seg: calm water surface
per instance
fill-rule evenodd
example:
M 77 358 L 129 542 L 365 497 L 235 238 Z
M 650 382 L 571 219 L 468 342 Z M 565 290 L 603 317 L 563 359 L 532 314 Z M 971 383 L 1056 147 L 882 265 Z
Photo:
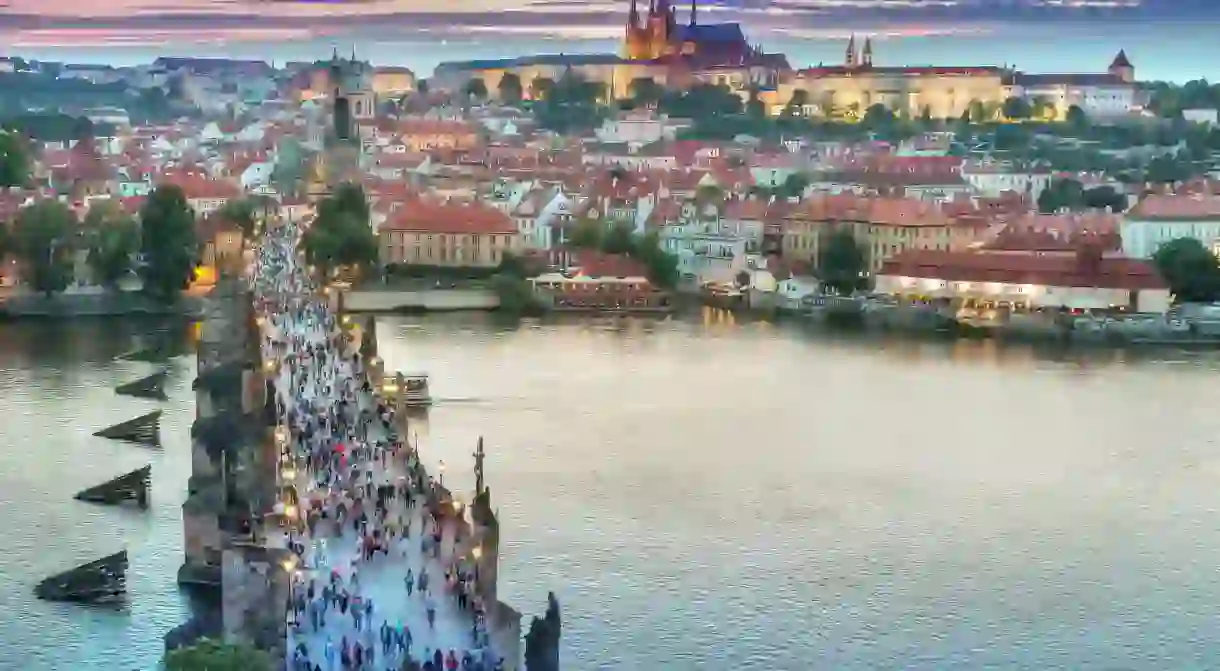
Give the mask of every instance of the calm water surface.
M 974 342 L 950 344 L 838 341 L 764 323 L 741 324 L 708 313 L 704 321 L 590 322 L 498 328 L 476 317 L 387 318 L 378 323 L 382 354 L 391 368 L 428 371 L 438 404 L 416 428 L 427 458 L 446 461 L 446 484 L 470 488 L 471 451 L 479 435 L 487 439 L 487 476 L 506 531 L 500 593 L 528 615 L 541 611 L 549 588 L 565 605 L 564 666 L 575 669 L 1198 669 L 1220 667 L 1215 604 L 1220 601 L 1220 458 L 1214 358 L 1182 355 L 1136 360 L 1122 355 L 1056 356 Z M 95 428 L 139 414 L 154 403 L 114 396 L 110 386 L 143 374 L 150 365 L 114 361 L 140 329 L 86 324 L 77 327 L 0 326 L 0 425 L 0 498 L 13 515 L 8 551 L 0 554 L 1 669 L 150 669 L 160 654 L 160 636 L 186 614 L 172 581 L 181 556 L 180 509 L 189 467 L 185 437 L 191 418 L 189 358 L 177 360 L 163 431 L 166 448 L 160 453 L 89 437 Z M 132 607 L 119 613 L 35 602 L 28 587 L 49 571 L 125 545 L 133 551 Z M 150 461 L 154 467 L 154 508 L 148 515 L 72 502 L 75 490 Z

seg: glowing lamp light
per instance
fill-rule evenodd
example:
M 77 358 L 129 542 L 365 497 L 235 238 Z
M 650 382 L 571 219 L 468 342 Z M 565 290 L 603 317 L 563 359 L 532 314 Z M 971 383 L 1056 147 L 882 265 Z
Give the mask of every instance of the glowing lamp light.
M 480 559 L 482 555 L 482 547 L 477 545 L 472 548 L 472 556 L 476 561 Z
M 290 556 L 283 561 L 282 564 L 283 567 L 286 572 L 292 572 L 296 569 L 297 563 L 295 556 Z
M 396 383 L 390 382 L 384 384 L 382 388 L 384 393 L 394 394 L 398 393 L 399 387 Z
M 349 315 L 343 315 L 341 319 L 342 323 L 342 324 L 346 326 L 351 324 L 351 320 Z
M 287 469 L 282 471 L 282 478 L 289 480 L 295 479 L 296 475 L 295 470 L 291 469 Z
M 290 505 L 285 506 L 284 514 L 289 518 L 295 518 L 297 514 L 297 510 L 296 506 Z
M 383 362 L 381 358 L 377 356 L 376 356 L 371 359 L 371 364 L 374 366 L 380 366 Z

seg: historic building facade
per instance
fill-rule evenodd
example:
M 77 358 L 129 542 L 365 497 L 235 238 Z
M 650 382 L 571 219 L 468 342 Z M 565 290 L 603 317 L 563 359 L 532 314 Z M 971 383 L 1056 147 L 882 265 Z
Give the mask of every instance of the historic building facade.
M 1121 51 L 1105 73 L 1065 74 L 1026 74 L 1008 67 L 992 66 L 938 66 L 894 67 L 874 65 L 872 43 L 867 37 L 859 48 L 853 36 L 848 43 L 843 63 L 839 65 L 820 65 L 797 71 L 772 92 L 765 92 L 763 100 L 777 114 L 787 106 L 797 91 L 804 91 L 806 102 L 821 115 L 858 118 L 871 106 L 880 104 L 894 111 L 916 117 L 926 114 L 934 118 L 957 117 L 968 111 L 975 101 L 996 110 L 1007 97 L 1042 99 L 1061 119 L 1073 104 L 1092 116 L 1117 116 L 1132 111 L 1136 105 L 1135 69 Z
M 692 1 L 686 24 L 681 23 L 669 0 L 652 0 L 646 15 L 641 15 L 636 0 L 631 1 L 621 54 L 547 55 L 510 59 L 441 63 L 429 83 L 441 89 L 460 90 L 471 78 L 482 78 L 489 92 L 495 93 L 504 74 L 514 74 L 522 82 L 527 98 L 531 95 L 530 84 L 537 79 L 557 80 L 568 72 L 606 85 L 608 97 L 621 98 L 630 96 L 632 80 L 647 78 L 667 86 L 682 88 L 701 82 L 726 85 L 735 90 L 744 91 L 753 86 L 774 88 L 789 68 L 783 55 L 765 53 L 761 48 L 748 42 L 739 23 L 701 24 L 697 21 L 698 12 L 697 1 Z
M 1006 66 L 936 66 L 896 67 L 875 65 L 871 39 L 858 44 L 854 36 L 848 42 L 843 63 L 792 70 L 783 55 L 767 53 L 748 42 L 739 23 L 699 24 L 697 0 L 693 0 L 684 24 L 669 0 L 651 0 L 646 13 L 640 11 L 637 0 L 632 0 L 625 27 L 621 54 L 545 55 L 513 59 L 441 63 L 431 82 L 439 88 L 458 91 L 472 78 L 481 78 L 493 95 L 505 74 L 517 75 L 529 98 L 531 82 L 541 78 L 555 80 L 569 72 L 606 85 L 608 97 L 630 97 L 632 80 L 648 78 L 667 87 L 682 89 L 701 83 L 724 85 L 744 97 L 753 89 L 774 115 L 784 111 L 797 91 L 804 91 L 805 103 L 802 108 L 818 115 L 857 118 L 876 103 L 914 118 L 926 113 L 934 118 L 961 117 L 976 101 L 996 111 L 1007 97 L 1039 98 L 1061 119 L 1071 106 L 1078 106 L 1091 116 L 1117 116 L 1134 110 L 1137 103 L 1134 67 L 1121 51 L 1105 73 L 1028 75 Z

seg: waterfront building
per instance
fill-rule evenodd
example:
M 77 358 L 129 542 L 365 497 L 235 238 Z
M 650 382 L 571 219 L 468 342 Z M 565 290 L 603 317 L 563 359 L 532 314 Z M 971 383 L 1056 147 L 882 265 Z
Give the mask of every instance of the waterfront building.
M 611 255 L 588 251 L 574 253 L 570 266 L 560 272 L 548 272 L 529 279 L 535 294 L 546 303 L 559 310 L 656 310 L 668 307 L 668 295 L 656 288 L 647 278 L 647 271 L 641 264 L 623 255 Z
M 1125 214 L 1121 223 L 1122 248 L 1125 255 L 1135 258 L 1151 258 L 1161 245 L 1179 238 L 1193 238 L 1220 256 L 1220 195 L 1193 193 L 1189 194 L 1152 194 L 1145 197 Z
M 435 201 L 417 197 L 392 211 L 378 229 L 381 263 L 404 263 L 431 266 L 494 268 L 499 265 L 506 253 L 517 254 L 521 250 L 517 226 L 505 213 L 479 203 Z
M 1168 286 L 1151 263 L 1137 259 L 1104 257 L 1100 248 L 1088 244 L 1080 246 L 1074 254 L 1016 254 L 999 251 L 968 252 L 911 250 L 886 260 L 875 276 L 875 291 L 904 300 L 929 300 L 944 299 L 961 303 L 968 301 L 1010 306 L 1015 310 L 1050 309 L 1120 311 L 1159 314 L 1167 312 L 1172 302 Z
M 943 251 L 965 250 L 975 243 L 992 223 L 988 218 L 950 209 L 936 203 L 907 198 L 881 197 L 863 197 L 852 194 L 817 195 L 804 201 L 788 212 L 783 221 L 782 253 L 785 258 L 802 259 L 818 259 L 820 247 L 827 234 L 844 226 L 864 249 L 871 273 L 879 271 L 886 259 L 908 250 Z

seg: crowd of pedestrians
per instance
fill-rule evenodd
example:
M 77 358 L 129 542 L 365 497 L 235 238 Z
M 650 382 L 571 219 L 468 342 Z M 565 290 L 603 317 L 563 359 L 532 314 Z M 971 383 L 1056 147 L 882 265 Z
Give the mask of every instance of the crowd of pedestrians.
M 252 271 L 257 307 L 265 327 L 264 356 L 278 362 L 274 393 L 288 465 L 282 472 L 291 499 L 280 506 L 286 523 L 283 542 L 297 557 L 289 605 L 288 669 L 299 671 L 496 671 L 505 663 L 491 652 L 481 606 L 475 597 L 477 574 L 458 554 L 459 528 L 427 504 L 434 483 L 426 478 L 414 449 L 397 435 L 393 408 L 378 400 L 364 373 L 365 364 L 314 287 L 296 252 L 301 231 L 291 222 L 266 231 Z

